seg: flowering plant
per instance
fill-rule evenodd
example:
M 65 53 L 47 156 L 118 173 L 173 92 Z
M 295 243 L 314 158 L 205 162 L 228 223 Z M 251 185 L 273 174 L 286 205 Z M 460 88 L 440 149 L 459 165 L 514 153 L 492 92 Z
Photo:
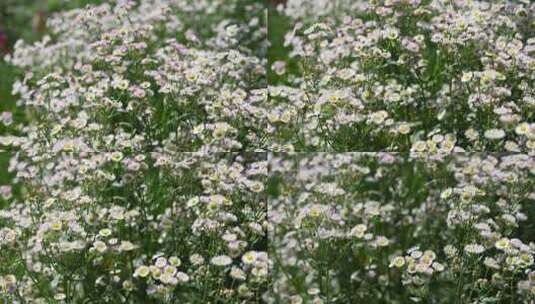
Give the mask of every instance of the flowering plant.
M 20 201 L 3 193 L 4 198 L 11 201 L 10 207 L 0 210 L 0 244 L 2 251 L 0 258 L 0 298 L 15 303 L 84 303 L 88 301 L 98 303 L 192 303 L 209 302 L 242 303 L 246 301 L 259 302 L 260 297 L 267 289 L 268 271 L 265 206 L 267 202 L 262 194 L 266 169 L 265 157 L 260 154 L 243 155 L 228 153 L 209 155 L 193 153 L 162 151 L 124 155 L 120 152 L 50 155 L 42 155 L 32 160 L 19 160 L 13 163 L 19 182 L 25 185 L 28 193 Z
M 253 150 L 260 147 L 263 140 L 262 124 L 264 112 L 259 106 L 266 97 L 264 60 L 262 55 L 265 51 L 265 28 L 261 5 L 240 0 L 201 3 L 195 6 L 187 1 L 145 1 L 138 5 L 129 1 L 121 1 L 116 5 L 105 4 L 81 10 L 73 10 L 54 16 L 49 22 L 53 34 L 32 45 L 20 41 L 16 44 L 14 53 L 6 58 L 12 64 L 27 71 L 24 78 L 14 84 L 13 93 L 21 96 L 19 104 L 25 107 L 31 117 L 29 125 L 14 126 L 14 133 L 22 136 L 3 136 L 0 140 L 4 145 L 31 147 L 33 153 L 66 151 L 93 152 L 133 150 L 145 152 L 164 145 L 172 145 L 183 151 L 216 151 Z M 241 17 L 236 16 L 239 7 L 243 12 Z
M 27 118 L 26 122 L 15 121 L 9 113 L 1 116 L 8 133 L 0 135 L 0 146 L 14 153 L 7 170 L 14 175 L 13 184 L 1 187 L 2 203 L 0 213 L 0 300 L 12 303 L 233 303 L 258 302 L 267 289 L 268 268 L 264 182 L 267 173 L 264 153 L 230 153 L 227 151 L 258 148 L 262 140 L 260 123 L 263 113 L 256 107 L 266 96 L 264 76 L 265 30 L 261 4 L 250 1 L 118 1 L 59 13 L 49 19 L 50 34 L 34 44 L 18 41 L 13 53 L 4 59 L 25 73 L 14 85 L 12 93 L 19 96 L 18 106 Z
M 281 44 L 289 48 L 288 53 L 280 58 L 271 58 L 273 74 L 280 75 L 277 82 L 270 83 L 269 119 L 273 150 L 368 151 L 426 151 L 430 152 L 493 151 L 533 151 L 535 144 L 533 84 L 535 61 L 533 50 L 535 42 L 533 35 L 534 6 L 525 1 L 511 2 L 392 0 L 364 1 L 313 1 L 292 0 L 279 8 L 290 27 Z
M 271 167 L 268 210 L 270 243 L 270 257 L 273 261 L 272 290 L 269 303 L 490 303 L 494 302 L 529 303 L 535 298 L 534 244 L 529 231 L 535 211 L 533 207 L 534 191 L 534 158 L 526 155 L 459 154 L 433 158 L 420 154 L 411 155 L 374 153 L 311 153 L 291 154 L 283 153 L 274 155 L 268 160 Z
M 278 8 L 267 10 L 264 2 L 253 0 L 96 0 L 99 4 L 59 12 L 47 18 L 46 34 L 36 42 L 19 40 L 2 64 L 11 65 L 12 95 L 18 99 L 15 112 L 0 112 L 0 303 L 231 303 L 314 303 L 533 303 L 535 296 L 535 241 L 532 237 L 535 193 L 534 46 L 535 5 L 525 1 L 416 0 L 302 0 L 270 1 Z

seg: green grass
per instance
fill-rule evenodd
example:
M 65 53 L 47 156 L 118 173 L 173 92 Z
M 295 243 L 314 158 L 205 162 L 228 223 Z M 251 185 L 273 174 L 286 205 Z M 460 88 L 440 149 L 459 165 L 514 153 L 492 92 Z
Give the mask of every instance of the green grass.
M 274 7 L 270 5 L 268 9 L 268 39 L 270 42 L 270 46 L 268 50 L 268 67 L 270 67 L 275 61 L 280 60 L 288 61 L 289 49 L 284 47 L 284 37 L 290 26 L 290 21 L 287 16 L 280 15 Z M 284 77 L 273 73 L 270 68 L 268 70 L 268 83 L 276 83 L 281 81 Z M 287 72 L 291 72 L 292 68 L 296 66 L 291 65 L 287 68 Z

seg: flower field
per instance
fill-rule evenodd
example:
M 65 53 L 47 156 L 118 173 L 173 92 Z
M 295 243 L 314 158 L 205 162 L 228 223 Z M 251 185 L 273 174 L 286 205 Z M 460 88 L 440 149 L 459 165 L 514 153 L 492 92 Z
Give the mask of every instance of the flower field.
M 415 0 L 92 0 L 4 0 L 0 5 L 0 236 L 0 304 L 178 303 L 285 304 L 434 303 L 438 304 L 535 303 L 535 5 L 529 1 Z
M 275 155 L 270 162 L 272 173 L 270 183 L 271 190 L 268 217 L 270 225 L 270 253 L 273 263 L 271 299 L 278 303 L 529 303 L 533 297 L 533 215 L 535 157 L 524 155 L 456 154 L 436 157 L 383 153 L 305 153 Z

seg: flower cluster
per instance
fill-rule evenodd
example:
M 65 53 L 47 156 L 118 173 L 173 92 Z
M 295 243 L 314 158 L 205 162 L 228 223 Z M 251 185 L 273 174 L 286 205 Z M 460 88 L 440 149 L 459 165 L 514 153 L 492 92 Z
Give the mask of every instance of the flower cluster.
M 234 154 L 229 151 L 258 149 L 264 140 L 262 123 L 265 113 L 260 106 L 267 99 L 265 73 L 267 42 L 263 4 L 245 0 L 218 1 L 156 0 L 142 1 L 116 0 L 105 4 L 61 12 L 48 18 L 48 34 L 32 45 L 20 40 L 5 60 L 23 72 L 23 77 L 14 83 L 12 93 L 20 98 L 17 104 L 27 121 L 15 120 L 10 112 L 2 113 L 0 145 L 14 152 L 7 169 L 14 176 L 15 196 L 10 185 L 1 186 L 0 233 L 0 254 L 1 299 L 11 303 L 84 303 L 88 301 L 105 303 L 233 303 L 258 302 L 267 289 L 269 262 L 267 254 L 265 179 L 267 173 L 265 154 Z
M 391 262 L 390 267 L 403 268 L 404 272 L 402 281 L 403 285 L 413 285 L 418 287 L 430 282 L 427 278 L 431 277 L 435 273 L 439 273 L 445 270 L 444 265 L 435 261 L 436 257 L 436 253 L 432 251 L 428 251 L 422 252 L 416 248 L 412 248 L 407 251 L 407 255 L 394 257 Z
M 535 210 L 533 206 L 535 177 L 535 157 L 526 155 L 461 154 L 440 156 L 418 153 L 411 154 L 363 153 L 305 153 L 295 154 L 281 153 L 271 155 L 270 160 L 268 217 L 269 221 L 270 258 L 273 262 L 273 289 L 267 303 L 409 303 L 414 301 L 425 303 L 481 303 L 506 300 L 516 303 L 530 303 L 535 297 L 535 266 L 533 262 L 535 249 L 528 222 L 533 221 Z
M 18 104 L 30 112 L 30 124 L 12 125 L 13 135 L 0 137 L 0 144 L 31 147 L 33 153 L 66 151 L 93 152 L 133 150 L 149 151 L 167 144 L 174 145 L 183 151 L 217 151 L 254 150 L 262 146 L 264 129 L 263 124 L 265 112 L 261 107 L 267 97 L 265 76 L 266 28 L 262 5 L 243 0 L 223 1 L 207 1 L 195 4 L 190 1 L 172 1 L 150 0 L 137 4 L 131 0 L 64 12 L 53 17 L 49 22 L 52 34 L 31 45 L 18 41 L 13 54 L 5 57 L 8 62 L 26 71 L 25 76 L 14 84 L 12 93 L 21 96 Z M 10 122 L 10 117 L 2 114 L 2 122 Z
M 534 95 L 533 91 L 535 66 L 533 26 L 535 6 L 524 1 L 406 1 L 392 0 L 364 1 L 312 1 L 292 0 L 278 9 L 291 25 L 282 43 L 290 49 L 286 58 L 272 58 L 272 68 L 279 81 L 270 84 L 268 113 L 271 137 L 270 150 L 369 151 L 425 151 L 429 152 L 496 151 L 526 152 L 535 150 Z
M 144 154 L 96 153 L 68 153 L 43 155 L 29 159 L 13 158 L 12 168 L 20 185 L 28 191 L 20 200 L 16 195 L 10 198 L 8 207 L 0 210 L 0 244 L 2 253 L 0 257 L 1 297 L 14 301 L 24 300 L 42 304 L 54 300 L 64 303 L 78 303 L 90 299 L 101 302 L 134 303 L 150 301 L 163 301 L 167 303 L 190 302 L 195 303 L 224 301 L 228 303 L 257 302 L 267 289 L 269 262 L 267 257 L 266 202 L 263 192 L 267 172 L 265 154 L 242 155 L 233 153 L 213 154 L 181 153 L 162 150 Z
M 123 303 L 336 304 L 359 303 L 533 303 L 535 299 L 535 103 L 535 5 L 526 1 L 416 0 L 276 0 L 269 11 L 261 0 L 91 0 L 94 4 L 49 15 L 37 42 L 18 41 L 1 63 L 11 70 L 8 76 L 16 103 L 14 109 L 0 108 L 0 303 Z

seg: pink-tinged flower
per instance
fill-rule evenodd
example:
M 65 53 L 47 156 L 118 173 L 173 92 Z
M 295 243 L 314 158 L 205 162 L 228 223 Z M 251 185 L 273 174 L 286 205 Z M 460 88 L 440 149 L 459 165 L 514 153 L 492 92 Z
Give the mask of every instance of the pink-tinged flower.
M 3 199 L 8 200 L 12 197 L 12 187 L 9 185 L 3 185 L 1 186 L 0 187 L 0 195 L 1 195 Z

